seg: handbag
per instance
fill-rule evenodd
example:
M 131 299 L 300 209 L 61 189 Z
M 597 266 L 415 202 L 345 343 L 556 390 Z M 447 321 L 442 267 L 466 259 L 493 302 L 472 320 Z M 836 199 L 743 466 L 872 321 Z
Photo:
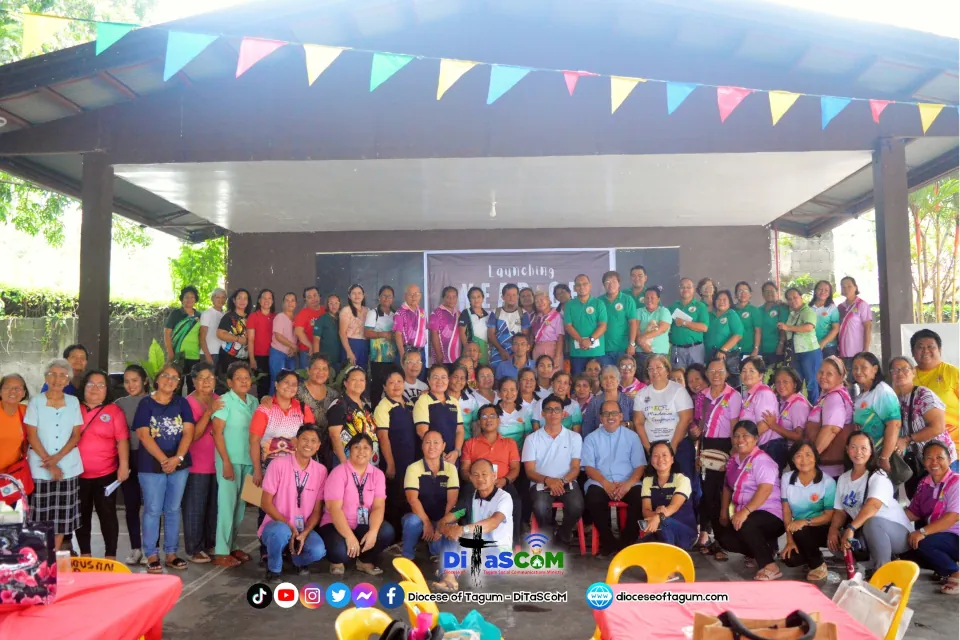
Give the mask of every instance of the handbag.
M 57 573 L 54 528 L 52 523 L 27 523 L 28 507 L 24 498 L 17 505 L 15 522 L 3 522 L 0 526 L 0 611 L 31 605 L 52 603 L 57 594 Z M 26 490 L 16 478 L 7 474 L 0 474 L 0 478 L 11 480 L 17 485 L 22 496 Z
M 914 476 L 914 472 L 910 465 L 906 462 L 904 456 L 895 451 L 890 456 L 888 462 L 891 469 L 887 475 L 891 482 L 895 487 L 908 481 Z
M 23 405 L 19 405 L 18 409 L 21 426 L 24 432 L 20 459 L 12 464 L 5 470 L 0 470 L 0 474 L 7 474 L 19 481 L 19 486 L 11 481 L 0 485 L 0 500 L 12 507 L 16 505 L 17 501 L 21 498 L 32 494 L 35 487 L 34 482 L 27 459 L 27 452 L 29 445 L 23 425 L 23 417 L 27 408 Z
M 820 622 L 817 612 L 808 614 L 798 610 L 781 619 L 740 619 L 731 611 L 725 612 L 716 617 L 699 613 L 695 613 L 693 640 L 812 640 L 838 640 L 837 630 L 834 624 Z
M 885 637 L 896 614 L 902 595 L 900 588 L 887 584 L 883 589 L 879 589 L 868 583 L 858 579 L 842 581 L 833 598 L 833 602 L 863 624 L 878 637 Z M 913 613 L 912 609 L 905 607 L 896 637 L 898 640 L 903 638 L 909 628 Z
M 700 452 L 700 464 L 702 469 L 713 471 L 725 471 L 729 458 L 729 454 L 720 450 L 714 449 L 706 449 Z

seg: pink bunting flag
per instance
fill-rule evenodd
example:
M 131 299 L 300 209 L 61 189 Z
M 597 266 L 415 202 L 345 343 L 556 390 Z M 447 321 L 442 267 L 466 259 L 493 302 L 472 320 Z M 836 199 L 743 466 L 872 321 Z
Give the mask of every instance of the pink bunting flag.
M 598 74 L 590 72 L 580 71 L 563 71 L 564 78 L 570 95 L 573 96 L 579 78 L 585 76 L 597 76 Z
M 893 101 L 887 100 L 871 99 L 869 102 L 873 119 L 875 123 L 879 124 L 880 115 L 889 104 L 893 103 Z
M 287 42 L 256 38 L 244 37 L 241 43 L 237 68 L 236 71 L 236 77 L 238 78 L 258 62 L 278 49 L 288 43 Z
M 725 87 L 717 87 L 717 97 L 721 123 L 724 123 L 726 119 L 745 97 L 750 94 L 753 90 L 744 88 L 724 86 Z

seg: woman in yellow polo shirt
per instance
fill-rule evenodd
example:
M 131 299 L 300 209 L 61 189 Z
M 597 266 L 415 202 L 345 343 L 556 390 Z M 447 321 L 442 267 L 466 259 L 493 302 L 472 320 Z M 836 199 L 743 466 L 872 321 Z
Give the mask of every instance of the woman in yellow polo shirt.
M 422 438 L 427 431 L 432 429 L 440 432 L 444 440 L 444 459 L 451 464 L 456 464 L 461 454 L 464 438 L 464 427 L 463 418 L 459 402 L 448 394 L 449 375 L 445 366 L 439 362 L 428 369 L 427 382 L 429 387 L 428 391 L 421 394 L 414 407 L 413 416 L 418 436 Z
M 916 373 L 916 384 L 926 387 L 935 393 L 946 406 L 946 429 L 956 447 L 958 443 L 958 425 L 960 425 L 960 370 L 955 366 L 941 360 L 942 340 L 937 333 L 929 329 L 922 329 L 914 334 L 910 340 L 911 352 L 917 364 Z

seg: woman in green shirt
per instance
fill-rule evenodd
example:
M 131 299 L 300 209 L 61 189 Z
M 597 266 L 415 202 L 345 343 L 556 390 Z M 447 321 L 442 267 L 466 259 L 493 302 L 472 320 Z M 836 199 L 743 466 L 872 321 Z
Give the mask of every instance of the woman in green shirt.
M 738 375 L 741 356 L 740 342 L 743 338 L 744 330 L 743 324 L 738 313 L 732 306 L 733 297 L 729 290 L 720 290 L 713 299 L 714 310 L 710 312 L 710 320 L 704 340 L 707 363 L 716 359 L 725 361 L 729 375 L 733 377 Z
M 788 316 L 788 310 L 785 304 L 780 300 L 778 286 L 772 281 L 767 281 L 762 286 L 762 294 L 765 302 L 760 309 L 760 321 L 761 335 L 759 352 L 769 369 L 783 361 L 785 337 L 783 332 L 778 328 L 779 324 L 785 322 Z
M 199 298 L 198 290 L 190 284 L 182 289 L 179 297 L 182 307 L 178 309 L 174 309 L 169 315 L 164 326 L 164 344 L 168 362 L 172 362 L 182 357 L 182 366 L 184 371 L 188 371 L 200 360 L 199 327 L 200 314 L 196 311 L 195 306 Z M 187 393 L 193 393 L 193 381 L 191 377 L 187 377 Z
M 320 353 L 326 356 L 330 371 L 330 377 L 335 379 L 343 363 L 343 349 L 339 334 L 338 318 L 342 303 L 340 297 L 335 294 L 330 294 L 327 298 L 327 312 L 313 320 L 313 353 Z
M 638 372 L 646 372 L 646 360 L 653 354 L 670 355 L 669 331 L 673 321 L 670 311 L 661 305 L 661 296 L 662 286 L 651 286 L 646 289 L 641 303 L 637 308 L 638 329 L 636 359 Z
M 788 337 L 792 336 L 793 365 L 806 385 L 808 398 L 811 404 L 816 404 L 819 394 L 819 388 L 817 378 L 817 373 L 823 360 L 823 355 L 816 337 L 815 328 L 817 320 L 815 311 L 804 303 L 800 291 L 792 286 L 786 293 L 787 303 L 790 311 L 787 321 L 779 323 L 778 328 L 783 331 Z
M 837 336 L 839 332 L 839 311 L 833 300 L 833 287 L 831 283 L 825 280 L 820 280 L 815 286 L 813 295 L 809 305 L 816 313 L 817 319 L 815 333 L 824 357 L 838 354 Z
M 755 357 L 759 355 L 761 343 L 761 310 L 750 302 L 752 295 L 752 287 L 747 281 L 740 281 L 735 286 L 734 292 L 737 300 L 735 308 L 740 317 L 744 327 L 744 335 L 740 345 L 743 355 L 749 357 Z

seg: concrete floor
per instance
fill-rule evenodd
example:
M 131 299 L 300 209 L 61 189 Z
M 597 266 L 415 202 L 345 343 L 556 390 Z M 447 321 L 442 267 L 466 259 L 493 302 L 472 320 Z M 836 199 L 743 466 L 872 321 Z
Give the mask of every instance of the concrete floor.
M 298 604 L 290 610 L 272 605 L 264 610 L 253 609 L 245 600 L 246 589 L 254 583 L 262 581 L 264 572 L 256 560 L 258 544 L 255 534 L 256 512 L 249 509 L 240 534 L 240 543 L 255 559 L 235 569 L 225 569 L 211 565 L 191 565 L 187 571 L 170 573 L 182 577 L 184 586 L 180 601 L 165 619 L 164 638 L 208 640 L 262 640 L 267 637 L 288 637 L 333 638 L 333 623 L 340 610 L 325 604 L 311 611 Z M 585 590 L 591 583 L 604 580 L 608 561 L 587 557 L 582 558 L 575 552 L 566 555 L 567 571 L 563 578 L 503 577 L 486 579 L 485 590 L 503 592 L 517 588 L 529 590 L 568 590 L 567 604 L 530 604 L 444 605 L 443 609 L 460 617 L 476 607 L 487 620 L 497 625 L 506 639 L 586 640 L 594 630 L 592 611 L 584 601 Z M 925 570 L 914 588 L 909 605 L 916 611 L 907 638 L 911 640 L 956 640 L 960 631 L 959 598 L 940 595 Z M 739 556 L 732 555 L 729 562 L 723 563 L 694 554 L 697 581 L 749 580 L 755 572 L 744 568 Z M 348 569 L 342 581 L 352 586 L 360 582 L 368 582 L 379 588 L 383 583 L 401 580 L 390 564 L 390 558 L 385 555 L 382 564 L 385 574 L 377 579 Z M 313 581 L 325 587 L 334 581 L 328 571 L 328 564 L 324 561 L 312 567 L 310 578 L 299 578 L 292 574 L 285 574 L 288 580 L 299 586 Z M 129 546 L 122 514 L 119 558 L 127 557 Z M 785 577 L 802 580 L 802 571 L 783 568 Z M 95 534 L 93 553 L 99 555 L 103 553 L 102 539 Z M 823 590 L 831 596 L 837 586 L 826 583 Z M 629 570 L 622 581 L 642 580 L 642 576 L 631 576 Z M 394 617 L 401 617 L 403 609 L 393 610 Z M 146 568 L 140 567 L 133 570 L 143 572 Z M 842 566 L 832 567 L 842 572 Z

